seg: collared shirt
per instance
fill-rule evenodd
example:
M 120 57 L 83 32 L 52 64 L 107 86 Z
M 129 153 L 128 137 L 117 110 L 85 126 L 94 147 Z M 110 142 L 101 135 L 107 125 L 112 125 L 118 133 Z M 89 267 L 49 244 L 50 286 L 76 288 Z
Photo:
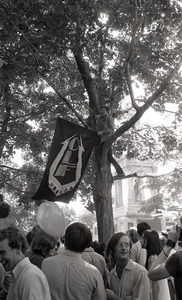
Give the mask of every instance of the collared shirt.
M 82 253 L 82 258 L 87 262 L 95 266 L 100 272 L 102 276 L 106 276 L 105 275 L 107 272 L 106 268 L 106 264 L 105 260 L 103 256 L 94 251 L 94 249 L 90 247 L 91 248 L 86 248 Z
M 105 258 L 101 255 L 94 251 L 94 249 L 90 247 L 91 248 L 86 248 L 82 253 L 82 258 L 87 262 L 95 266 L 100 272 L 103 278 L 105 287 L 108 287 L 109 285 L 109 272 L 106 266 Z
M 45 259 L 42 263 L 42 270 L 45 274 L 48 280 L 49 285 L 51 294 L 52 300 L 91 300 L 106 300 L 106 295 L 103 283 L 103 280 L 101 275 L 97 268 L 90 264 L 84 261 L 80 253 L 73 252 L 68 250 L 63 250 L 59 255 L 53 256 Z
M 134 262 L 130 259 L 129 261 L 123 270 L 123 272 L 121 276 L 121 279 L 118 278 L 116 271 L 116 265 L 115 267 L 110 273 L 110 289 L 114 291 L 115 294 L 123 299 L 127 299 L 127 297 L 131 297 L 131 299 L 144 300 L 151 300 L 152 298 L 152 294 L 150 284 L 147 273 L 148 273 L 146 269 L 140 265 Z
M 18 263 L 12 271 L 12 278 L 8 293 L 7 300 L 51 300 L 49 288 L 47 280 L 45 276 L 41 270 L 37 267 L 30 263 L 29 259 L 28 258 L 24 258 Z
M 138 241 L 132 245 L 130 253 L 130 257 L 131 259 L 144 267 L 145 267 L 146 260 L 147 254 L 146 249 L 142 248 L 141 243 L 142 242 Z

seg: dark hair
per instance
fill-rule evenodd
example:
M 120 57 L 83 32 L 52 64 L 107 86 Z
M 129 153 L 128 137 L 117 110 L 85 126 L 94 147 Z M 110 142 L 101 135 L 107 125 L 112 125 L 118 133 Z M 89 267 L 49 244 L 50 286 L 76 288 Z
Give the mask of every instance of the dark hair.
M 77 222 L 75 222 L 68 226 L 65 232 L 64 241 L 65 239 L 65 245 L 66 249 L 77 252 L 83 252 L 88 245 L 91 244 L 92 240 L 92 235 L 90 230 L 85 224 Z
M 127 236 L 126 234 L 122 232 L 117 232 L 119 233 L 115 233 L 111 238 L 109 241 L 107 248 L 107 253 L 109 252 L 112 256 L 113 258 L 114 256 L 114 254 L 115 248 L 119 241 L 122 236 Z
M 143 232 L 146 230 L 151 229 L 150 225 L 146 222 L 140 222 L 142 223 L 138 223 L 137 226 L 137 231 L 140 236 L 142 236 Z
M 136 243 L 138 240 L 137 232 L 137 228 L 135 227 L 130 227 L 129 232 L 129 236 L 132 242 L 132 243 Z
M 10 205 L 6 202 L 2 202 L 1 204 L 0 202 L 0 218 L 4 218 L 8 217 L 8 216 L 10 213 L 11 209 Z
M 162 249 L 161 248 L 160 240 L 159 238 L 159 234 L 154 230 L 145 230 L 143 234 L 144 244 L 146 239 L 147 244 L 145 248 L 146 248 L 147 252 L 147 255 L 146 264 L 145 266 L 147 270 L 148 268 L 148 261 L 150 256 L 153 255 L 159 255 Z
M 48 255 L 50 250 L 54 249 L 58 242 L 57 238 L 50 235 L 45 232 L 41 229 L 40 229 L 35 236 L 33 240 L 32 246 L 31 248 L 33 252 L 41 255 L 45 257 Z
M 103 256 L 104 256 L 104 252 L 106 247 L 105 242 L 99 243 L 98 241 L 94 241 L 91 243 L 91 247 L 95 250 L 94 251 Z
M 28 244 L 27 243 L 25 234 L 21 231 L 16 228 L 12 227 L 8 227 L 8 228 L 1 230 L 0 231 L 0 241 L 2 241 L 6 239 L 8 240 L 8 244 L 10 248 L 15 249 L 21 250 L 24 254 L 28 248 Z
M 41 228 L 37 223 L 35 226 L 34 225 L 31 231 L 32 233 L 32 240 L 33 240 L 35 236 Z
M 167 241 L 167 237 L 165 235 L 161 234 L 160 234 L 159 238 L 161 247 L 161 249 L 163 249 Z
M 32 241 L 32 231 L 29 231 L 26 235 L 26 239 L 29 245 L 31 245 Z

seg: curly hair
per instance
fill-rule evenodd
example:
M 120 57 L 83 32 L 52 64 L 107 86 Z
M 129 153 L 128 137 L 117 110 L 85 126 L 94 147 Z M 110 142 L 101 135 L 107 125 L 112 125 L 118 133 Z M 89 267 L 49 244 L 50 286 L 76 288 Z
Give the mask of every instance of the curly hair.
M 15 249 L 21 250 L 24 255 L 27 249 L 28 249 L 28 245 L 27 243 L 25 234 L 21 231 L 16 228 L 12 227 L 8 227 L 8 228 L 1 230 L 0 231 L 0 241 L 2 241 L 6 239 L 8 240 L 8 244 L 10 248 Z
M 6 202 L 2 202 L 1 204 L 0 202 L 0 218 L 4 218 L 8 217 L 8 216 L 10 213 L 11 209 L 10 205 Z
M 137 231 L 140 236 L 142 236 L 143 232 L 146 230 L 150 230 L 151 229 L 150 225 L 146 222 L 141 222 L 137 224 Z
M 35 236 L 33 240 L 32 246 L 31 249 L 33 252 L 41 255 L 45 257 L 48 255 L 50 250 L 54 249 L 58 242 L 57 238 L 50 235 L 45 232 L 41 229 L 39 229 L 39 230 Z

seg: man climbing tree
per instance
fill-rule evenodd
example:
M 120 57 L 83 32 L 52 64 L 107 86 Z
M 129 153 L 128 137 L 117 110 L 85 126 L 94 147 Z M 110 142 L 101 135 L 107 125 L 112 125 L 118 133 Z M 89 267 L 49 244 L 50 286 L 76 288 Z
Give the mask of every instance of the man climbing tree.
M 104 143 L 110 137 L 114 134 L 114 124 L 112 116 L 109 113 L 109 108 L 106 106 L 101 106 L 100 111 L 100 115 L 98 116 L 96 116 L 96 126 L 97 132 L 101 137 L 101 141 L 99 146 L 96 146 L 96 154 L 97 154 L 96 158 L 98 159 L 99 163 L 99 168 L 102 168 L 102 164 L 101 159 L 102 155 L 102 151 Z M 125 174 L 123 170 L 119 164 L 115 159 L 112 154 L 112 149 L 111 146 L 108 150 L 107 155 L 108 160 L 115 168 L 118 175 L 125 176 Z

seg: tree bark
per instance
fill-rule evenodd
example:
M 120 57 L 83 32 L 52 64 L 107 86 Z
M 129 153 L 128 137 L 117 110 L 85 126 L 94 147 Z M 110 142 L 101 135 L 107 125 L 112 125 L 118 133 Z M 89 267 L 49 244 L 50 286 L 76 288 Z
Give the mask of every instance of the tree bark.
M 100 169 L 98 165 L 98 160 L 95 160 L 95 181 L 94 185 L 93 198 L 95 207 L 97 223 L 98 233 L 98 241 L 100 242 L 104 242 L 107 244 L 108 240 L 110 239 L 114 232 L 113 214 L 112 203 L 112 196 L 111 192 L 112 188 L 112 177 L 110 163 L 102 158 L 100 158 L 102 163 L 102 167 Z

